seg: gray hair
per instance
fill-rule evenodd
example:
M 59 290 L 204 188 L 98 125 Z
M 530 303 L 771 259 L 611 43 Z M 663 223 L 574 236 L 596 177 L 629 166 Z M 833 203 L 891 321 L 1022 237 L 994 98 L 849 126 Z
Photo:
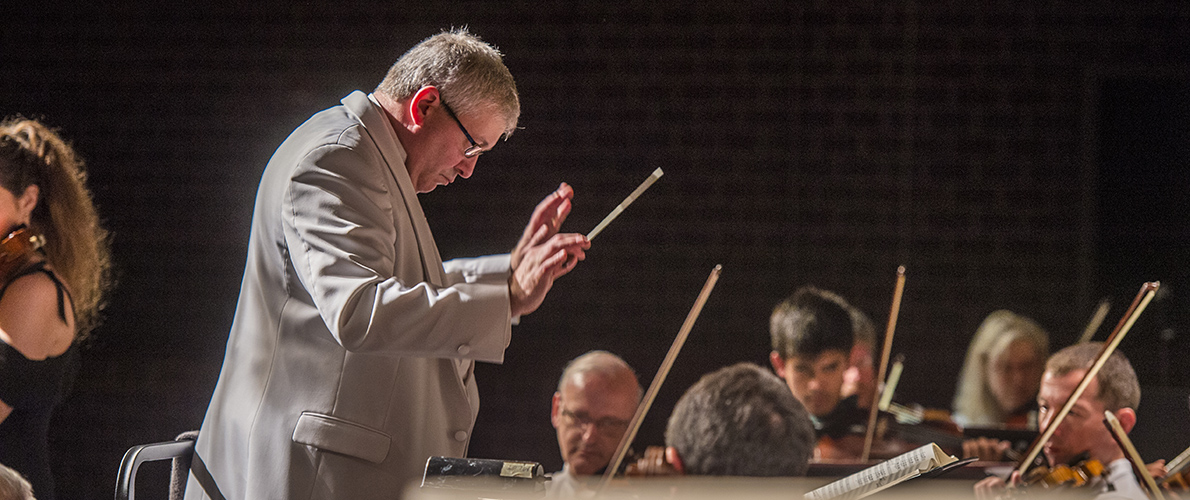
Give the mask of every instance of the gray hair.
M 560 394 L 567 381 L 579 375 L 591 373 L 597 373 L 613 380 L 620 377 L 629 377 L 635 384 L 637 402 L 643 397 L 643 392 L 635 373 L 629 365 L 618 356 L 609 352 L 601 350 L 592 350 L 570 361 L 564 369 L 558 383 L 557 390 Z
M 1001 423 L 1012 408 L 1001 408 L 989 386 L 986 374 L 988 363 L 1017 340 L 1025 341 L 1036 351 L 1038 361 L 1047 358 L 1049 351 L 1049 335 L 1042 327 L 1030 318 L 1005 310 L 998 310 L 989 314 L 979 326 L 971 342 L 957 384 L 956 394 L 953 401 L 953 410 L 969 425 L 988 425 Z
M 14 470 L 0 463 L 0 500 L 35 500 L 31 484 L 20 474 Z
M 785 383 L 770 372 L 752 363 L 738 363 L 704 376 L 681 397 L 669 419 L 665 435 L 666 445 L 676 449 L 687 474 L 730 476 L 805 476 L 816 441 L 808 411 L 793 395 Z
M 432 85 L 439 89 L 442 98 L 459 114 L 498 112 L 506 121 L 504 134 L 506 138 L 515 130 L 520 112 L 519 99 L 514 79 L 502 60 L 502 54 L 494 47 L 467 32 L 466 28 L 458 28 L 429 37 L 406 52 L 390 69 L 375 91 L 397 100 L 408 98 L 425 86 Z

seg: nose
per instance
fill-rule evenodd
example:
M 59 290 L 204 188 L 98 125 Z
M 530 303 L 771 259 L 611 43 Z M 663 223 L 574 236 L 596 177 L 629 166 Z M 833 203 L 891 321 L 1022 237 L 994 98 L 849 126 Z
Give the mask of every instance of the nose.
M 811 391 L 816 391 L 820 389 L 821 385 L 820 380 L 815 377 L 808 380 L 807 383 L 807 388 Z
M 455 167 L 455 168 L 461 178 L 467 179 L 471 176 L 473 172 L 478 159 L 478 156 L 470 158 L 466 158 Z
M 596 438 L 597 430 L 597 425 L 592 424 L 585 426 L 582 430 L 582 438 L 584 442 L 591 441 Z
M 1046 412 L 1044 416 L 1039 420 L 1038 424 L 1038 428 L 1043 432 L 1048 429 L 1056 413 L 1057 412 Z M 1062 429 L 1060 427 L 1055 430 L 1055 434 Z

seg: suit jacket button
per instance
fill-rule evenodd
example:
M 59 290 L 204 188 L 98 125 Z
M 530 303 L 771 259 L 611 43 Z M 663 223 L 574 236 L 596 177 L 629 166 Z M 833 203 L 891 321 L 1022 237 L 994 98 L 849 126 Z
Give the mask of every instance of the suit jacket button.
M 466 440 L 468 435 L 469 434 L 465 431 L 459 430 L 454 434 L 454 438 L 458 441 L 462 442 Z
M 457 349 L 457 352 L 461 355 L 468 355 L 471 349 L 469 345 L 465 344 L 462 344 L 464 345 L 460 345 Z

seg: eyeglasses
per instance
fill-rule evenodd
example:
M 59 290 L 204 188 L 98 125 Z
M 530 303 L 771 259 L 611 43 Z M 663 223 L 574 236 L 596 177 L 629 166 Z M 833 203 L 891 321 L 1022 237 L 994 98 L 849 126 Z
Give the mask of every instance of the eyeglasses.
M 441 102 L 443 108 L 447 113 L 456 123 L 471 145 L 463 153 L 464 157 L 469 158 L 475 157 L 485 152 L 482 146 L 475 142 L 452 109 L 443 99 Z
M 626 431 L 630 421 L 610 417 L 606 417 L 598 419 L 592 419 L 587 413 L 575 413 L 563 408 L 560 413 L 565 422 L 568 426 L 576 426 L 584 430 L 593 426 L 602 433 L 622 433 Z

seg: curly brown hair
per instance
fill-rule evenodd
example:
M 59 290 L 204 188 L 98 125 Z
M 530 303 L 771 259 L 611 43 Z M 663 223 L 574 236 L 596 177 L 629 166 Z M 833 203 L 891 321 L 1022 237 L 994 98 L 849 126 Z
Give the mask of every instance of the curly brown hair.
M 19 196 L 29 185 L 38 185 L 39 200 L 32 213 L 30 227 L 44 236 L 47 259 L 69 288 L 75 313 L 76 341 L 84 339 L 99 323 L 99 312 L 104 306 L 104 295 L 111 285 L 110 234 L 101 226 L 90 192 L 86 187 L 86 173 L 82 161 L 73 150 L 55 131 L 35 120 L 16 117 L 0 121 L 0 186 Z

